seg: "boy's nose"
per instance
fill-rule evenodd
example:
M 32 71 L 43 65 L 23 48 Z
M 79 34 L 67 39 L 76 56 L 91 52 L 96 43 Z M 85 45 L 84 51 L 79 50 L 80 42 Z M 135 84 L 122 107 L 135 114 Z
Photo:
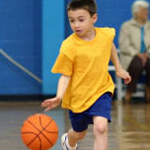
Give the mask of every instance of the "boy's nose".
M 75 23 L 75 27 L 78 27 L 79 25 L 77 21 Z

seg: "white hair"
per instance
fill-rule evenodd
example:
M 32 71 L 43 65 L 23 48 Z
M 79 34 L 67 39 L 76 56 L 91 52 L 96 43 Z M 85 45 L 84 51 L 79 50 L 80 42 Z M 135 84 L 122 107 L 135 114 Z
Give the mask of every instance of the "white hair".
M 132 15 L 135 16 L 135 14 L 139 11 L 141 7 L 148 8 L 149 8 L 149 3 L 145 0 L 136 0 L 132 5 Z

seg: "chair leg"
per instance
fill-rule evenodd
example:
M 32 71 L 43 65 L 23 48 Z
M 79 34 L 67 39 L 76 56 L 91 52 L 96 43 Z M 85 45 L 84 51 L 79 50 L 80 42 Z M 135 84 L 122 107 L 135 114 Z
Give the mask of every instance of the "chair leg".
M 132 93 L 133 92 L 131 92 L 127 90 L 125 96 L 124 100 L 126 100 L 124 101 L 128 103 L 131 99 Z
M 146 100 L 149 104 L 150 102 L 150 89 L 147 85 L 146 87 Z

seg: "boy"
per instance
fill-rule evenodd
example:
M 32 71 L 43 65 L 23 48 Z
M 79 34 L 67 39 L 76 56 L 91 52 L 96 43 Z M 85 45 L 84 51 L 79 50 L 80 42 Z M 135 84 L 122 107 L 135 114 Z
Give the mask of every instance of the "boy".
M 97 20 L 97 8 L 96 4 L 94 0 L 73 0 L 68 4 L 68 8 L 67 8 L 70 25 L 74 33 L 65 40 L 62 44 L 59 55 L 52 69 L 52 73 L 60 73 L 62 74 L 59 80 L 57 94 L 55 98 L 50 99 L 46 100 L 42 103 L 42 107 L 47 107 L 46 110 L 47 111 L 56 107 L 60 104 L 62 99 L 62 107 L 69 109 L 69 115 L 71 122 L 72 128 L 66 133 L 62 136 L 62 146 L 63 150 L 77 150 L 77 142 L 85 137 L 87 128 L 89 124 L 94 124 L 93 128 L 95 137 L 94 144 L 94 150 L 107 150 L 107 141 L 108 121 L 111 122 L 110 110 L 111 112 L 111 97 L 114 91 L 114 85 L 112 80 L 108 72 L 108 66 L 110 57 L 115 67 L 117 75 L 125 80 L 125 83 L 128 84 L 131 79 L 128 73 L 122 69 L 117 54 L 113 41 L 115 34 L 115 30 L 108 28 L 95 28 L 94 25 Z

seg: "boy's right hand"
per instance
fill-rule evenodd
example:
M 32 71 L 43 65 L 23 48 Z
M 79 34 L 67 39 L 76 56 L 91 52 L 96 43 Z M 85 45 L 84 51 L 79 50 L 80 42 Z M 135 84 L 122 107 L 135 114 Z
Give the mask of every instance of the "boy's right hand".
M 41 105 L 41 107 L 46 107 L 45 111 L 44 109 L 45 112 L 50 110 L 59 106 L 61 102 L 61 99 L 57 97 L 49 99 L 43 101 Z

